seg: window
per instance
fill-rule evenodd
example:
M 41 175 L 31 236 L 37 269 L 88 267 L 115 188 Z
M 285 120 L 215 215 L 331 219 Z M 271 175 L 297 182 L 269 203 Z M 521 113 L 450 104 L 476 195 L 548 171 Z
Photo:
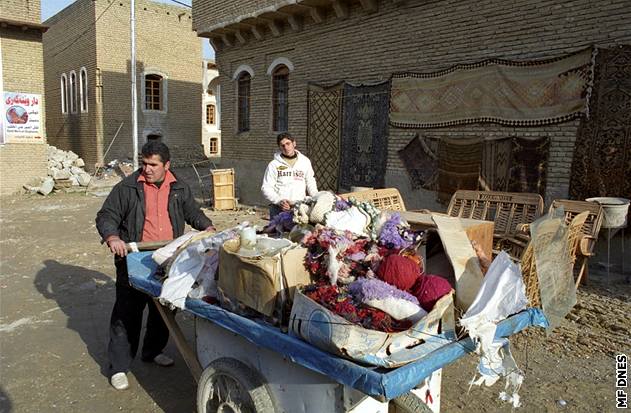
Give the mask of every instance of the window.
M 214 125 L 216 123 L 215 116 L 215 105 L 209 103 L 206 107 L 206 123 L 210 125 Z
M 162 76 L 155 74 L 147 74 L 145 77 L 145 110 L 155 110 L 159 111 L 163 109 L 162 94 Z
M 65 73 L 61 75 L 60 86 L 61 94 L 60 92 L 61 98 L 61 110 L 62 114 L 67 114 L 68 112 L 68 83 L 67 76 Z
M 80 112 L 84 113 L 88 112 L 88 99 L 87 76 L 87 72 L 84 66 L 80 70 Z
M 76 74 L 73 70 L 70 73 L 70 94 L 69 92 L 70 100 L 70 112 L 72 113 L 76 113 L 77 111 L 77 83 Z
M 217 155 L 219 152 L 219 138 L 215 137 L 211 137 L 209 143 L 209 153 L 212 155 Z
M 248 131 L 250 127 L 249 121 L 250 107 L 250 87 L 251 75 L 247 72 L 243 72 L 239 75 L 238 82 L 238 131 L 241 132 Z
M 279 132 L 288 131 L 288 83 L 289 69 L 284 65 L 279 65 L 274 71 L 272 75 L 272 106 L 273 126 L 273 130 Z

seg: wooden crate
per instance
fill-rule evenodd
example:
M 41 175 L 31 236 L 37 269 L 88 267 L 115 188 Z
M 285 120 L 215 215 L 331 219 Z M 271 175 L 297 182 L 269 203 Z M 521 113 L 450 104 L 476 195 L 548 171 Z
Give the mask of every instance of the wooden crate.
M 213 202 L 215 210 L 233 210 L 237 208 L 237 201 L 235 195 L 235 186 L 234 169 L 230 168 L 231 169 L 215 169 L 211 170 L 213 190 Z
M 376 207 L 380 209 L 399 211 L 405 211 L 405 204 L 397 188 L 384 188 L 386 189 L 367 190 L 342 194 L 339 195 L 346 199 L 354 198 L 360 201 L 372 201 Z

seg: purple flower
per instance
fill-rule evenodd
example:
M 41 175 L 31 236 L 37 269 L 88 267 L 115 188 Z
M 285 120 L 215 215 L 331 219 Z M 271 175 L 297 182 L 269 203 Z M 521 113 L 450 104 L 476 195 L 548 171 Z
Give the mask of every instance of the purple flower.
M 345 200 L 341 198 L 337 198 L 334 207 L 334 211 L 342 211 L 350 208 L 351 206 L 351 204 Z
M 418 305 L 419 305 L 418 299 L 412 295 L 378 279 L 360 278 L 349 285 L 348 289 L 355 299 L 363 302 L 366 300 L 382 300 L 389 297 L 406 300 Z
M 293 221 L 293 211 L 283 211 L 274 217 L 269 223 L 266 228 L 270 228 L 275 229 L 279 233 L 290 231 L 293 227 L 295 225 Z
M 393 213 L 383 225 L 379 237 L 379 243 L 384 246 L 390 249 L 402 249 L 410 247 L 412 243 L 400 235 L 398 227 L 401 223 L 400 213 Z

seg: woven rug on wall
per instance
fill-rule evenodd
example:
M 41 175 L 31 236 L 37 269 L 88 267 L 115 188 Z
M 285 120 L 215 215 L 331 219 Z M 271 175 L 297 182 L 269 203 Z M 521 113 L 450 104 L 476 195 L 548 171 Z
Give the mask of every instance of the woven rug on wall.
M 510 165 L 509 181 L 507 190 L 510 192 L 518 192 L 537 193 L 545 197 L 547 170 L 550 142 L 548 137 L 533 140 L 521 138 L 513 138 Z
M 570 197 L 579 200 L 596 196 L 611 196 L 631 199 L 631 44 L 610 49 L 599 49 L 596 58 L 595 78 L 591 101 L 590 118 L 581 120 L 575 145 L 570 182 Z
M 390 125 L 403 128 L 429 128 L 481 122 L 491 122 L 511 126 L 535 126 L 563 122 L 579 116 L 587 111 L 587 98 L 593 75 L 592 48 L 551 59 L 532 61 L 512 61 L 500 59 L 490 59 L 472 64 L 457 65 L 445 70 L 432 73 L 396 73 L 392 75 Z
M 485 140 L 483 145 L 482 158 L 481 173 L 479 186 L 481 190 L 494 191 L 507 191 L 510 172 L 510 164 L 513 142 L 511 138 L 502 138 L 500 139 Z
M 478 186 L 482 156 L 483 139 L 479 138 L 463 138 L 457 139 L 443 138 L 438 145 L 438 186 L 437 190 L 438 201 L 444 204 L 448 203 L 455 191 L 461 189 L 476 190 Z
M 329 87 L 310 84 L 308 90 L 308 119 L 307 144 L 310 157 L 319 189 L 338 192 L 338 177 L 340 161 L 340 147 L 342 112 L 342 104 L 343 82 Z
M 433 190 L 436 188 L 438 167 L 438 156 L 437 152 L 438 140 L 424 137 L 416 135 L 404 148 L 398 151 L 398 155 L 402 162 L 409 176 L 412 189 L 421 189 Z
M 348 84 L 344 85 L 343 108 L 343 123 L 340 160 L 340 186 L 346 188 L 353 186 L 358 186 L 380 188 L 384 186 L 387 162 L 388 140 L 388 112 L 390 83 L 389 81 L 374 85 L 365 85 L 355 86 Z

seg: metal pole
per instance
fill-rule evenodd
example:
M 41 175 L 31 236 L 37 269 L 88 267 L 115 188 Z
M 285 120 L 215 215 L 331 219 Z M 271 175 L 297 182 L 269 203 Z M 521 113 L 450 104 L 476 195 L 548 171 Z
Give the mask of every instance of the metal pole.
M 135 0 L 131 0 L 130 27 L 131 25 L 131 89 L 131 100 L 132 122 L 133 162 L 134 171 L 138 169 L 138 124 L 137 101 L 136 74 L 136 61 L 135 38 Z

